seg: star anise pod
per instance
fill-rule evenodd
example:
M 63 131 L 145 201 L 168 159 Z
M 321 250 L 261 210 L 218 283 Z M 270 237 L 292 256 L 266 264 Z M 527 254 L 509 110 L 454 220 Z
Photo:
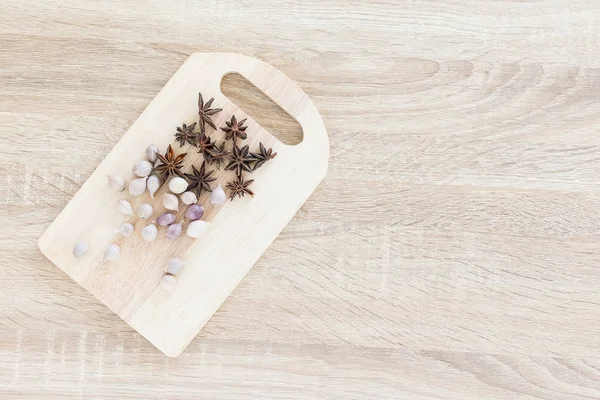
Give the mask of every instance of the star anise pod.
M 180 142 L 180 147 L 184 146 L 186 142 L 191 145 L 195 145 L 197 140 L 197 135 L 194 131 L 196 126 L 196 121 L 189 126 L 183 123 L 182 127 L 177 127 L 177 132 L 175 135 L 175 141 Z
M 165 180 L 169 177 L 173 175 L 177 175 L 181 177 L 185 177 L 181 169 L 183 165 L 183 162 L 187 154 L 187 153 L 180 154 L 176 156 L 175 155 L 171 145 L 169 145 L 165 155 L 157 154 L 157 156 L 161 164 L 157 166 L 153 169 L 153 172 L 157 172 L 162 175 L 163 180 Z
M 237 175 L 240 176 L 244 170 L 252 173 L 251 163 L 255 160 L 249 155 L 249 147 L 250 146 L 246 145 L 241 148 L 234 144 L 233 147 L 233 152 L 230 158 L 230 163 L 224 168 L 227 170 L 235 170 Z
M 211 116 L 223 110 L 219 108 L 212 109 L 210 108 L 214 100 L 214 97 L 209 100 L 205 105 L 202 94 L 199 92 L 198 106 L 199 110 L 198 115 L 199 113 L 199 123 L 200 131 L 203 135 L 206 131 L 206 124 L 207 124 L 216 130 L 217 128 L 213 121 L 212 122 Z
M 225 158 L 229 155 L 229 151 L 225 151 L 225 142 L 222 142 L 220 147 L 214 143 L 212 148 L 209 152 L 210 154 L 211 162 L 214 162 L 219 170 L 221 167 L 221 163 L 225 162 Z
M 203 155 L 205 160 L 209 162 L 209 164 L 212 160 L 211 156 L 211 152 L 214 146 L 214 143 L 212 142 L 210 137 L 204 134 L 199 134 L 197 140 L 196 145 L 199 149 L 199 153 Z
M 243 125 L 247 119 L 246 118 L 238 122 L 234 114 L 230 121 L 226 121 L 227 127 L 223 127 L 220 129 L 226 132 L 226 140 L 231 140 L 235 143 L 238 138 L 244 140 L 247 138 L 247 134 L 245 131 L 248 127 Z
M 245 196 L 245 194 L 249 194 L 250 196 L 254 197 L 254 193 L 247 187 L 255 181 L 253 179 L 249 180 L 245 180 L 240 174 L 234 181 L 227 183 L 226 187 L 232 191 L 228 197 L 233 201 L 236 195 L 241 198 Z
M 199 170 L 194 166 L 192 167 L 193 173 L 184 175 L 189 181 L 187 191 L 194 190 L 197 196 L 201 196 L 200 195 L 204 189 L 209 192 L 213 192 L 209 184 L 217 179 L 211 177 L 214 171 L 205 172 L 206 162 L 203 162 Z
M 273 153 L 272 147 L 267 150 L 265 146 L 260 141 L 259 145 L 260 149 L 259 153 L 251 153 L 251 157 L 256 160 L 256 162 L 253 168 L 253 171 L 259 168 L 267 161 L 276 157 L 277 153 Z

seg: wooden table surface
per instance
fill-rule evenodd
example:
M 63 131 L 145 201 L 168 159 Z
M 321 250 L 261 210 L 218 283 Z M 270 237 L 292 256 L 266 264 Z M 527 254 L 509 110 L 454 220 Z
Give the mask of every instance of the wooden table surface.
M 17 399 L 546 399 L 559 400 L 600 399 L 600 3 L 596 0 L 499 1 L 495 0 L 247 1 L 105 1 L 3 0 L 0 4 L 0 274 L 0 399 Z M 40 235 L 189 54 L 199 51 L 241 52 L 272 63 L 298 82 L 320 109 L 330 135 L 331 156 L 328 176 L 310 199 L 182 356 L 169 360 L 43 257 L 35 245 Z M 251 89 L 234 79 L 227 83 L 229 93 L 242 94 Z M 252 111 L 276 126 L 281 119 L 256 107 Z

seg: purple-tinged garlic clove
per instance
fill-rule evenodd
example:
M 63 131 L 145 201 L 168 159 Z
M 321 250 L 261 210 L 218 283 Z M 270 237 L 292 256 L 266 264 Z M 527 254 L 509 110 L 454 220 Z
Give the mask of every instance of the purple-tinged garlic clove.
M 163 226 L 168 226 L 170 225 L 175 221 L 176 217 L 173 213 L 168 212 L 161 214 L 157 219 L 157 221 L 158 225 Z
M 172 240 L 176 239 L 180 237 L 182 233 L 182 227 L 183 222 L 179 222 L 181 223 L 176 223 L 169 225 L 166 231 L 166 237 L 171 240 Z
M 204 209 L 202 205 L 196 204 L 191 204 L 187 209 L 185 213 L 185 218 L 189 220 L 193 221 L 201 219 L 204 213 Z

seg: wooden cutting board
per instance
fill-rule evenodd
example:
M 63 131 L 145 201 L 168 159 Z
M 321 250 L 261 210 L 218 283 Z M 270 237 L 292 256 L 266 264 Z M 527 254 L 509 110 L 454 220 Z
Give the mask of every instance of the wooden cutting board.
M 270 65 L 256 59 L 236 54 L 218 53 L 197 53 L 190 56 L 115 146 L 39 240 L 39 248 L 56 265 L 168 356 L 179 356 L 295 214 L 325 176 L 328 164 L 329 144 L 324 124 L 314 105 L 295 82 Z M 200 196 L 199 201 L 207 209 L 203 219 L 211 223 L 209 230 L 200 240 L 183 236 L 175 241 L 167 240 L 161 227 L 156 242 L 145 242 L 138 233 L 149 222 L 119 214 L 116 203 L 123 198 L 132 202 L 134 209 L 144 201 L 154 205 L 152 220 L 165 211 L 159 199 L 152 201 L 148 193 L 134 199 L 127 191 L 117 192 L 107 186 L 107 175 L 119 175 L 128 180 L 134 179 L 131 170 L 136 161 L 145 159 L 145 148 L 152 143 L 157 145 L 162 154 L 170 143 L 177 153 L 188 151 L 184 171 L 201 164 L 202 158 L 194 148 L 181 148 L 174 141 L 175 128 L 183 123 L 197 122 L 197 99 L 200 91 L 206 100 L 215 96 L 214 106 L 224 109 L 212 119 L 219 128 L 235 113 L 238 119 L 248 117 L 248 144 L 253 152 L 261 141 L 279 155 L 252 174 L 254 198 L 247 196 L 219 207 L 211 206 L 207 193 Z M 284 145 L 249 117 L 220 92 L 220 82 L 225 75 L 234 72 L 241 74 L 297 120 L 303 130 L 303 142 L 293 146 Z M 166 261 L 174 256 L 190 262 L 177 276 L 177 286 L 173 292 L 166 291 L 160 284 Z M 121 257 L 110 263 L 103 260 L 104 251 L 112 242 L 121 246 Z M 84 256 L 76 259 L 72 253 L 74 244 L 82 240 L 89 241 L 90 251 Z M 115 232 L 123 222 L 132 222 L 137 229 L 132 237 L 122 237 Z M 232 179 L 234 172 L 220 170 L 215 173 L 221 186 Z M 223 132 L 207 129 L 213 140 L 223 138 Z M 168 190 L 164 187 L 155 195 L 157 199 Z

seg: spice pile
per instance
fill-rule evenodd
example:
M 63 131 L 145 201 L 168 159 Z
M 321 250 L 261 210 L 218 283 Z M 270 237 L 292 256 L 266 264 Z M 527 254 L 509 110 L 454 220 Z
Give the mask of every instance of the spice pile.
M 203 193 L 210 193 L 210 204 L 218 207 L 224 204 L 228 198 L 232 201 L 246 195 L 255 196 L 249 186 L 255 181 L 246 177 L 278 154 L 261 142 L 256 152 L 251 152 L 248 145 L 242 144 L 248 137 L 246 119 L 238 120 L 234 114 L 220 129 L 223 133 L 220 143 L 212 139 L 208 132 L 209 127 L 214 130 L 213 137 L 220 133 L 211 117 L 222 111 L 222 108 L 212 108 L 214 97 L 205 103 L 202 94 L 198 95 L 198 121 L 188 125 L 184 123 L 176 129 L 175 140 L 182 147 L 187 146 L 198 149 L 198 153 L 202 155 L 202 164 L 191 166 L 191 171 L 184 171 L 184 162 L 189 153 L 176 154 L 173 148 L 170 144 L 163 156 L 158 148 L 151 144 L 146 148 L 146 160 L 139 161 L 133 166 L 132 171 L 135 178 L 127 184 L 122 177 L 114 175 L 108 176 L 108 185 L 118 191 L 124 191 L 127 185 L 129 194 L 134 197 L 142 196 L 147 190 L 151 199 L 155 201 L 155 195 L 165 184 L 169 190 L 161 196 L 161 204 L 166 210 L 139 231 L 141 236 L 145 241 L 151 242 L 157 239 L 160 229 L 164 228 L 164 234 L 167 239 L 175 240 L 182 236 L 185 227 L 186 236 L 193 238 L 201 238 L 209 229 L 209 222 L 202 220 L 205 210 L 203 204 L 198 204 L 198 200 Z M 118 211 L 129 217 L 136 216 L 143 220 L 149 220 L 154 214 L 156 205 L 145 202 L 140 204 L 134 212 L 131 202 L 126 199 L 120 199 L 117 204 Z M 162 284 L 165 289 L 172 290 L 176 285 L 175 275 L 181 271 L 186 262 L 177 258 L 171 258 L 165 267 Z M 216 175 L 223 165 L 225 171 L 235 171 L 235 178 L 224 185 L 229 191 L 228 196 L 220 185 L 215 185 Z M 105 261 L 115 261 L 120 255 L 120 246 L 114 243 L 106 248 L 104 255 Z M 126 238 L 136 233 L 133 223 L 125 222 L 118 228 L 118 233 Z M 86 242 L 78 242 L 73 249 L 74 256 L 81 257 L 87 253 L 90 245 Z M 177 222 L 180 203 L 186 206 L 185 211 Z

